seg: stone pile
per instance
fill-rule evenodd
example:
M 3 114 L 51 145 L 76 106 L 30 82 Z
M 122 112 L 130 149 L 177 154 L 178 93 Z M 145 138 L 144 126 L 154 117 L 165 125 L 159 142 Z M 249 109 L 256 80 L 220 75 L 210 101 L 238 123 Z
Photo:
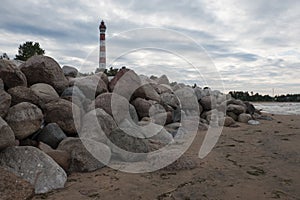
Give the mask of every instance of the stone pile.
M 18 67 L 6 60 L 0 60 L 0 167 L 20 177 L 33 185 L 35 193 L 44 193 L 55 189 L 64 187 L 68 173 L 92 171 L 103 167 L 113 158 L 120 160 L 133 162 L 145 159 L 138 154 L 134 156 L 125 152 L 146 153 L 158 149 L 166 145 L 174 143 L 174 138 L 178 137 L 178 131 L 183 123 L 188 124 L 192 120 L 197 121 L 197 129 L 206 130 L 211 126 L 224 126 L 231 127 L 238 126 L 237 122 L 246 123 L 253 118 L 255 110 L 252 104 L 233 99 L 229 96 L 207 88 L 192 87 L 182 84 L 170 83 L 166 75 L 157 78 L 138 75 L 132 70 L 123 68 L 109 81 L 108 77 L 102 72 L 88 76 L 78 77 L 78 71 L 70 66 L 61 67 L 54 59 L 46 56 L 34 56 Z M 101 155 L 92 154 L 90 149 L 96 152 L 102 152 Z M 188 129 L 183 133 L 188 134 Z M 92 148 L 87 149 L 87 145 Z

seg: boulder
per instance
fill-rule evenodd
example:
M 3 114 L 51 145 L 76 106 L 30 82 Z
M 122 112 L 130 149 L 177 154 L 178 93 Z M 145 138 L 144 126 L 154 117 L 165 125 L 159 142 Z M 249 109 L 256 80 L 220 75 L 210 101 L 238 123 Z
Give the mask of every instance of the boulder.
M 140 161 L 146 159 L 146 154 L 149 150 L 149 148 L 147 140 L 142 138 L 134 137 L 125 132 L 122 129 L 118 128 L 113 130 L 109 136 L 108 145 L 111 148 L 112 154 L 116 159 L 125 161 L 130 162 Z
M 25 74 L 29 85 L 32 85 L 38 83 L 46 83 L 50 85 L 60 94 L 61 94 L 68 85 L 68 81 L 64 75 L 63 71 L 57 62 L 52 58 L 47 56 L 39 55 L 35 55 L 30 58 L 24 63 L 20 66 L 21 71 Z
M 100 76 L 96 75 L 90 75 L 92 76 L 81 77 L 75 78 L 71 84 L 73 86 L 77 86 L 83 93 L 86 97 L 92 100 L 97 96 L 108 91 L 107 86 L 107 84 L 102 80 Z
M 136 78 L 137 76 L 133 70 L 131 70 L 124 68 L 125 69 L 120 69 L 114 77 L 109 83 L 109 91 L 112 92 L 114 91 L 114 88 L 119 80 L 120 80 L 122 76 L 128 72 L 134 74 L 132 75 L 136 75 L 134 77 Z M 139 85 L 139 82 L 138 81 L 134 84 L 137 85 L 135 84 Z M 138 80 L 139 80 L 140 79 L 135 79 Z M 123 82 L 126 83 L 126 81 Z M 130 76 L 129 77 L 130 79 Z
M 55 123 L 49 123 L 42 129 L 38 135 L 37 140 L 40 141 L 41 141 L 52 147 L 54 149 L 56 149 L 60 142 L 67 137 L 60 127 Z
M 205 96 L 200 99 L 200 103 L 202 106 L 204 111 L 208 111 L 212 109 L 212 96 Z
M 14 146 L 15 145 L 15 141 L 14 132 L 12 130 L 4 120 L 0 116 L 0 151 L 10 146 Z
M 75 67 L 64 65 L 62 68 L 64 75 L 66 76 L 75 78 L 78 74 L 78 71 Z
M 159 95 L 154 88 L 153 86 L 148 83 L 146 83 L 139 87 L 134 91 L 132 99 L 140 97 L 141 98 L 148 100 L 152 100 L 160 103 L 161 99 Z M 128 85 L 129 87 L 131 86 L 129 85 Z
M 3 80 L 5 88 L 7 89 L 18 86 L 27 86 L 27 81 L 26 76 L 22 73 L 18 67 L 8 60 L 0 59 L 0 78 Z
M 226 127 L 229 127 L 235 124 L 235 120 L 228 116 L 225 116 L 224 120 L 224 124 L 222 124 Z M 219 125 L 223 125 L 221 124 L 219 123 Z
M 44 114 L 45 112 L 45 122 L 48 123 L 54 123 L 58 124 L 61 129 L 69 136 L 73 136 L 77 134 L 77 129 L 80 130 L 80 126 L 81 122 L 80 120 L 81 116 L 81 112 L 79 107 L 71 102 L 63 99 L 59 99 L 58 101 L 52 101 L 46 104 L 45 107 Z
M 4 90 L 4 83 L 2 79 L 0 77 L 0 90 Z
M 3 90 L 0 90 L 0 117 L 4 118 L 6 115 L 10 107 L 11 103 L 11 97 L 8 93 Z
M 5 118 L 8 124 L 14 132 L 16 138 L 20 140 L 21 140 L 29 136 L 35 132 L 41 127 L 43 120 L 43 114 L 41 110 L 35 105 L 27 102 L 23 102 L 11 107 L 10 108 L 6 117 L 7 118 Z
M 132 120 L 136 121 L 137 115 L 135 110 L 131 104 L 130 104 L 126 98 L 115 93 L 104 93 L 100 95 L 95 99 L 95 108 L 100 108 L 113 117 L 117 124 L 121 123 L 124 119 Z
M 67 176 L 63 169 L 51 158 L 43 152 L 38 149 L 34 147 L 28 146 L 24 147 L 16 146 L 14 147 L 10 147 L 5 149 L 4 151 L 0 152 L 0 166 L 10 171 L 26 180 L 32 184 L 35 188 L 35 193 L 39 194 L 48 192 L 55 189 L 63 188 L 65 183 L 67 179 Z
M 145 117 L 149 117 L 150 115 L 149 116 L 149 111 L 151 107 L 154 103 L 150 101 L 140 98 L 136 98 L 136 99 L 132 101 L 132 104 L 135 108 L 137 112 L 139 117 L 141 118 Z
M 41 102 L 42 107 L 47 103 L 51 102 L 49 101 L 54 101 L 59 99 L 59 96 L 55 90 L 51 85 L 43 83 L 39 83 L 32 85 L 30 88 L 39 98 Z
M 238 121 L 238 116 L 240 116 L 232 112 L 227 112 L 226 114 L 230 117 L 234 119 L 236 121 Z
M 50 150 L 46 152 L 45 153 L 53 159 L 58 165 L 64 169 L 64 171 L 68 172 L 71 164 L 71 156 L 69 152 L 60 150 Z
M 108 87 L 109 81 L 108 76 L 103 72 L 98 72 L 96 73 L 95 74 L 95 75 L 101 78 Z
M 246 123 L 253 118 L 251 116 L 250 114 L 242 113 L 238 116 L 238 121 L 242 123 Z
M 165 75 L 160 76 L 157 80 L 156 78 L 156 82 L 159 84 L 163 84 L 168 85 L 170 84 L 168 77 Z
M 94 140 L 99 142 L 106 143 L 107 139 L 107 136 L 111 133 L 113 129 L 117 128 L 117 125 L 111 116 L 104 111 L 103 109 L 98 108 L 96 109 L 91 111 L 84 116 L 82 120 L 82 126 L 81 130 L 79 134 L 80 138 L 84 138 Z
M 34 195 L 34 187 L 27 181 L 23 179 L 11 172 L 1 167 L 0 168 L 0 172 L 1 176 L 0 183 L 0 188 L 1 200 L 10 200 L 14 199 L 19 200 L 27 200 L 31 199 Z
M 180 106 L 180 104 L 178 98 L 173 94 L 168 93 L 164 93 L 160 95 L 161 98 L 161 102 L 164 104 L 166 104 L 176 109 L 176 108 Z
M 152 84 L 152 86 L 156 91 L 158 94 L 168 93 L 172 93 L 173 92 L 171 86 L 163 84 L 158 84 L 160 85 L 156 84 Z
M 71 172 L 87 172 L 96 170 L 101 168 L 105 166 L 109 162 L 111 155 L 110 149 L 105 144 L 97 142 L 92 140 L 80 138 L 66 138 L 59 144 L 58 149 L 59 150 L 67 151 L 71 156 L 71 162 L 69 170 Z
M 81 101 L 84 101 L 86 98 L 82 91 L 76 86 L 72 86 L 67 88 L 66 88 L 61 95 L 61 98 L 69 99 L 70 97 L 71 99 L 76 97 L 77 98 Z
M 199 110 L 199 106 L 196 95 L 195 94 L 193 89 L 188 87 L 184 87 L 184 88 L 179 89 L 174 92 L 175 95 L 178 99 L 180 103 L 180 106 L 183 111 L 190 110 L 192 110 L 198 112 Z
M 232 112 L 237 115 L 240 115 L 241 113 L 245 113 L 246 110 L 244 106 L 240 105 L 233 104 L 229 104 L 227 107 L 227 112 Z
M 11 105 L 15 105 L 22 102 L 28 102 L 34 104 L 38 106 L 40 105 L 40 100 L 39 98 L 32 89 L 22 86 L 17 86 L 13 88 L 10 88 L 8 91 L 12 98 Z
M 251 114 L 249 115 L 253 115 L 254 114 L 256 109 L 255 109 L 254 105 L 248 102 L 244 102 L 244 103 L 246 106 L 246 113 Z

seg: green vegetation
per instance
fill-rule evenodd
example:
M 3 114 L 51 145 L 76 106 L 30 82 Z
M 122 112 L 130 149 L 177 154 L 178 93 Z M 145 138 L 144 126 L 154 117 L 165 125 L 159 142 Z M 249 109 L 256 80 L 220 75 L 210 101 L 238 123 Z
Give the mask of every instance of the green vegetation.
M 262 95 L 258 93 L 255 94 L 254 95 L 252 91 L 250 95 L 248 92 L 238 91 L 230 91 L 229 93 L 232 97 L 236 99 L 240 99 L 244 101 L 253 101 L 253 102 L 257 101 L 270 102 L 274 101 L 275 102 L 300 102 L 300 94 L 291 94 L 283 95 L 272 97 L 268 95 Z
M 24 61 L 28 60 L 31 57 L 35 55 L 43 55 L 45 54 L 45 50 L 41 48 L 39 43 L 37 42 L 33 43 L 32 41 L 27 41 L 19 46 L 18 54 L 15 59 L 18 60 Z

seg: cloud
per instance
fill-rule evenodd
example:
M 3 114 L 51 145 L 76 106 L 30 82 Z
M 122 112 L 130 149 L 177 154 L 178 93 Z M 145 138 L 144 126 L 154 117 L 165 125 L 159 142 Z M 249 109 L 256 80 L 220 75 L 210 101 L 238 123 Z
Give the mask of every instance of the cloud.
M 16 2 L 16 1 L 3 0 L 0 9 L 0 53 L 5 52 L 12 58 L 17 52 L 18 45 L 28 40 L 38 41 L 45 50 L 47 55 L 54 57 L 61 65 L 67 64 L 76 66 L 83 72 L 94 71 L 98 64 L 99 26 L 100 18 L 104 19 L 107 25 L 107 61 L 117 67 L 124 65 L 131 67 L 141 73 L 148 75 L 152 73 L 156 75 L 169 74 L 171 80 L 202 85 L 210 84 L 217 88 L 228 90 L 235 89 L 266 93 L 270 93 L 270 88 L 274 88 L 283 93 L 300 93 L 300 82 L 297 76 L 300 72 L 299 66 L 300 60 L 299 40 L 300 30 L 300 5 L 297 0 L 282 1 L 278 0 L 271 1 L 265 0 L 258 1 L 236 0 L 221 1 L 211 0 L 194 1 L 190 0 L 174 1 L 163 1 L 159 0 L 149 1 L 116 1 L 104 0 L 100 2 L 94 1 L 55 1 L 49 0 L 39 1 L 33 0 Z M 146 27 L 155 27 L 156 29 L 142 29 Z M 218 80 L 223 77 L 223 83 Z

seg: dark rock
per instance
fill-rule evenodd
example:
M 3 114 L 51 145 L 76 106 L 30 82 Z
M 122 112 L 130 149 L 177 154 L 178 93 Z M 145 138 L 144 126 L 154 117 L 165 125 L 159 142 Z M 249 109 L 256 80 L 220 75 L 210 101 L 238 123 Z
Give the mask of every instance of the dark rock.
M 49 145 L 54 149 L 56 149 L 59 144 L 66 136 L 60 127 L 55 123 L 49 123 L 44 127 L 38 135 L 38 141 L 41 141 Z
M 246 106 L 246 113 L 249 113 L 247 114 L 253 115 L 255 113 L 255 109 L 254 105 L 248 102 L 244 102 L 244 103 Z
M 11 107 L 10 108 L 6 117 L 7 118 L 5 118 L 8 124 L 14 132 L 16 138 L 21 140 L 29 136 L 39 129 L 41 127 L 43 120 L 43 114 L 41 110 L 35 105 L 27 102 L 23 102 Z
M 212 109 L 212 97 L 210 96 L 205 96 L 201 98 L 200 103 L 205 111 L 208 111 Z
M 15 141 L 14 132 L 12 130 L 4 120 L 0 116 L 0 151 L 10 146 L 14 146 L 15 145 Z
M 60 94 L 63 92 L 66 87 L 68 87 L 68 81 L 64 75 L 63 71 L 59 65 L 53 58 L 46 56 L 39 55 L 35 55 L 28 59 L 25 63 L 20 66 L 21 71 L 25 74 L 29 85 L 32 85 L 38 83 L 46 83 L 50 85 Z
M 22 73 L 18 67 L 11 62 L 3 59 L 0 59 L 0 77 L 3 81 L 4 83 L 4 87 L 7 89 L 18 86 L 27 86 L 27 81 L 26 76 Z
M 74 104 L 73 103 L 63 99 L 59 99 L 58 101 L 52 101 L 46 104 L 45 107 L 44 114 L 45 112 L 45 122 L 48 123 L 55 123 L 59 125 L 59 126 L 67 135 L 72 136 L 76 135 L 79 130 L 80 130 L 81 120 L 81 112 L 78 106 Z
M 0 152 L 0 166 L 30 182 L 35 188 L 35 193 L 45 193 L 58 188 L 63 188 L 65 183 L 67 179 L 67 176 L 63 169 L 47 155 L 45 153 L 34 147 L 27 146 L 25 147 L 19 147 L 10 147 L 5 149 L 4 151 Z
M 6 115 L 8 111 L 11 104 L 11 97 L 8 93 L 3 90 L 0 90 L 0 117 L 4 118 Z
M 0 168 L 0 172 L 1 176 L 0 183 L 0 188 L 1 200 L 10 200 L 14 199 L 19 200 L 27 200 L 31 199 L 34 195 L 34 187 L 27 181 L 23 179 L 11 172 L 1 167 Z
M 236 121 L 238 121 L 238 115 L 232 112 L 227 112 L 227 115 L 232 118 Z

